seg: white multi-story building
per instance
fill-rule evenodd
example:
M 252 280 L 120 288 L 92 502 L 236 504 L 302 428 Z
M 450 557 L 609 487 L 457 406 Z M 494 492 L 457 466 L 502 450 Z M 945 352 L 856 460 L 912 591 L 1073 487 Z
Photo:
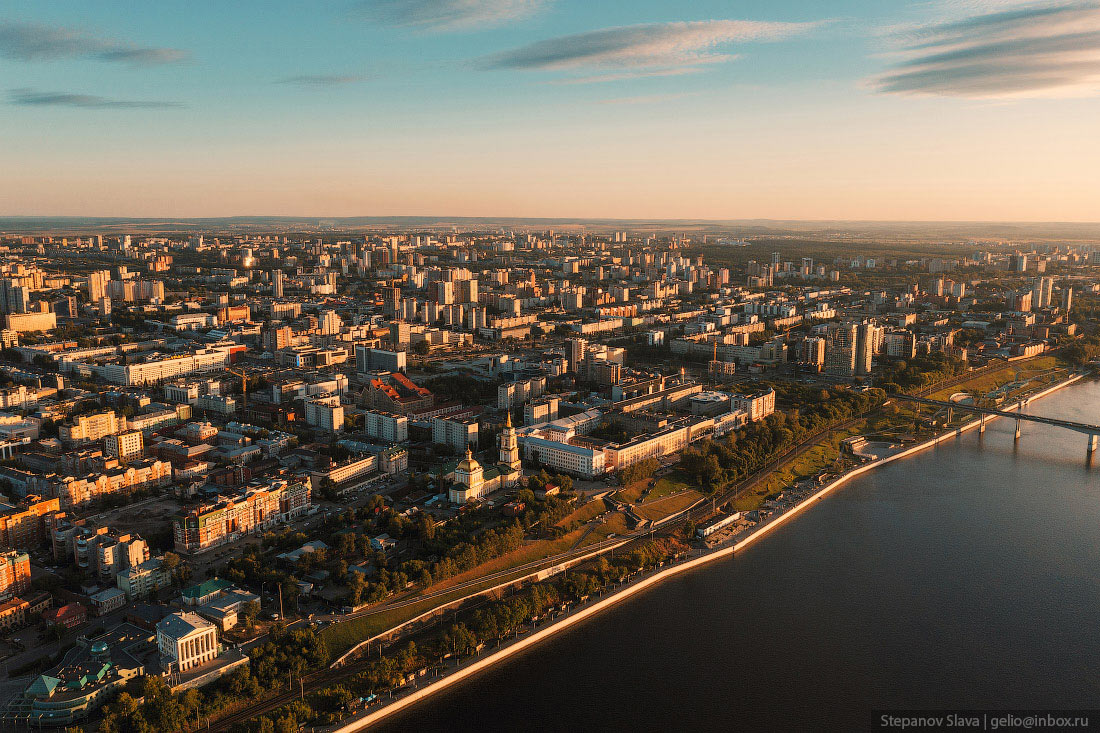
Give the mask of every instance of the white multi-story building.
M 114 411 L 110 410 L 106 412 L 82 415 L 75 418 L 71 425 L 61 425 L 59 432 L 62 440 L 71 443 L 80 443 L 93 442 L 118 432 L 120 428 L 119 421 Z
M 179 314 L 172 316 L 168 323 L 177 331 L 188 330 L 193 330 L 203 328 L 214 328 L 217 324 L 217 319 L 213 314 L 202 312 L 198 313 L 191 313 Z
M 731 394 L 731 411 L 742 411 L 746 413 L 748 420 L 753 421 L 760 420 L 775 412 L 775 393 L 774 389 L 770 388 L 759 392 L 750 394 Z
M 319 330 L 322 335 L 335 335 L 341 332 L 343 324 L 341 319 L 335 311 L 329 310 L 319 313 Z
M 830 324 L 826 333 L 825 370 L 830 374 L 843 377 L 850 377 L 857 374 L 857 342 L 858 326 L 854 323 L 843 323 L 841 324 Z
M 368 435 L 374 439 L 392 443 L 402 443 L 408 441 L 408 418 L 403 415 L 378 411 L 366 412 L 366 430 Z
M 552 421 L 558 419 L 559 404 L 559 400 L 556 396 L 528 403 L 524 407 L 524 425 L 531 425 Z
M 658 458 L 683 450 L 690 444 L 692 436 L 691 427 L 685 426 L 670 426 L 651 434 L 643 435 L 620 444 L 611 444 L 604 447 L 603 451 L 605 455 L 604 465 L 607 471 L 619 471 L 647 459 Z
M 533 399 L 540 397 L 545 390 L 546 380 L 544 376 L 502 384 L 498 388 L 497 409 L 510 409 L 514 406 L 524 404 Z
M 331 432 L 338 432 L 344 429 L 344 411 L 338 395 L 322 395 L 305 402 L 305 416 L 307 424 Z
M 105 444 L 107 454 L 119 459 L 120 462 L 124 463 L 143 455 L 143 432 L 134 430 L 106 436 Z
M 432 422 L 433 436 L 433 443 L 441 445 L 449 445 L 458 453 L 465 452 L 468 446 L 476 447 L 478 440 L 478 422 L 474 420 L 453 419 L 442 417 L 435 417 Z
M 914 334 L 908 330 L 899 330 L 889 331 L 884 334 L 884 351 L 887 356 L 892 357 L 906 359 L 912 359 L 916 354 L 916 340 Z
M 362 373 L 378 371 L 405 372 L 407 367 L 407 353 L 403 351 L 394 351 L 375 348 L 358 344 L 355 349 L 356 369 Z
M 125 593 L 127 598 L 132 601 L 137 599 L 148 598 L 159 590 L 171 584 L 171 574 L 164 569 L 162 558 L 157 557 L 126 569 L 116 575 L 116 586 Z
M 377 458 L 372 454 L 358 458 L 353 458 L 344 463 L 321 470 L 311 471 L 310 482 L 313 491 L 318 491 L 327 484 L 338 486 L 351 484 L 359 479 L 363 479 L 375 471 L 378 464 Z
M 172 384 L 168 384 L 164 386 L 164 392 L 166 400 L 173 403 L 183 403 L 194 405 L 202 394 L 199 383 L 189 382 L 188 383 Z
M 120 385 L 134 385 L 155 384 L 187 374 L 219 370 L 228 365 L 232 353 L 230 347 L 212 347 L 189 354 L 151 360 L 134 364 L 108 364 L 100 366 L 89 366 L 61 359 L 60 367 L 62 371 L 80 371 L 82 367 L 100 375 L 109 382 Z
M 33 407 L 38 404 L 38 391 L 33 388 L 28 389 L 25 385 L 17 385 L 8 389 L 0 391 L 0 409 L 25 409 Z
M 162 659 L 172 672 L 184 672 L 212 661 L 219 655 L 216 626 L 193 612 L 172 613 L 156 624 L 157 645 Z
M 218 414 L 224 416 L 229 416 L 236 413 L 236 402 L 234 398 L 228 395 L 206 394 L 198 397 L 194 403 L 194 407 L 205 412 Z
M 523 439 L 522 444 L 525 457 L 529 460 L 537 459 L 541 463 L 555 470 L 590 478 L 601 475 L 606 472 L 605 455 L 603 449 L 536 435 L 528 435 Z

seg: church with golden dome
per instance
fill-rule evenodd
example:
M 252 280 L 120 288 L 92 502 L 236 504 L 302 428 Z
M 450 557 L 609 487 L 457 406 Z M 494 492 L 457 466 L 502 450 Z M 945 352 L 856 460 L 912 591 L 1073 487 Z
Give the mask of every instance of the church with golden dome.
M 499 439 L 499 462 L 484 468 L 475 458 L 468 445 L 465 457 L 458 463 L 453 472 L 453 482 L 448 492 L 448 498 L 452 503 L 463 504 L 480 499 L 495 491 L 513 486 L 518 482 L 522 474 L 522 469 L 518 446 L 518 438 L 509 413 Z

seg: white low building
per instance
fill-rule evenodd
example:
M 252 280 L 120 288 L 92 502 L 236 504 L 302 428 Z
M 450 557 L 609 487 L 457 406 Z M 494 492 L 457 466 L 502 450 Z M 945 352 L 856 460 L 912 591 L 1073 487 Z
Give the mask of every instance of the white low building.
M 169 615 L 156 624 L 157 643 L 164 666 L 172 672 L 184 672 L 212 661 L 218 656 L 219 650 L 215 625 L 193 612 L 182 612 Z

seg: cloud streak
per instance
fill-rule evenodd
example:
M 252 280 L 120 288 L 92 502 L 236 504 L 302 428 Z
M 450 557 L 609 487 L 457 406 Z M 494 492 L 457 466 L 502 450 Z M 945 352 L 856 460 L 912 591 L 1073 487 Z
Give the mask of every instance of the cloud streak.
M 1093 95 L 1100 92 L 1100 0 L 1080 0 L 1072 2 L 1034 4 L 934 24 L 898 37 L 900 60 L 891 69 L 872 80 L 872 87 L 883 93 L 984 98 L 1041 97 Z
M 813 23 L 795 23 L 730 20 L 657 23 L 610 28 L 546 40 L 479 59 L 477 64 L 484 69 L 503 70 L 589 72 L 584 81 L 600 81 L 639 76 L 673 75 L 698 70 L 708 65 L 731 61 L 738 56 L 719 50 L 734 43 L 777 41 L 806 33 L 819 24 Z
M 685 92 L 665 94 L 643 95 L 605 99 L 596 101 L 596 104 L 603 106 L 618 106 L 660 104 L 676 101 L 687 98 L 700 96 L 701 92 L 697 91 Z
M 122 100 L 87 94 L 56 92 L 41 92 L 26 88 L 9 90 L 9 103 L 18 106 L 38 107 L 55 106 L 91 109 L 166 109 L 182 107 L 179 103 L 162 101 L 134 100 Z
M 77 30 L 6 21 L 0 21 L 0 57 L 27 62 L 73 59 L 86 59 L 112 63 L 122 63 L 134 66 L 150 66 L 182 62 L 190 58 L 189 53 L 180 49 L 136 46 L 111 39 L 97 37 Z
M 360 75 L 299 75 L 283 78 L 276 83 L 296 86 L 321 88 L 342 86 L 366 81 L 367 77 Z
M 548 4 L 549 0 L 365 0 L 359 4 L 358 15 L 378 24 L 441 32 L 470 30 L 501 25 L 526 18 L 540 11 Z

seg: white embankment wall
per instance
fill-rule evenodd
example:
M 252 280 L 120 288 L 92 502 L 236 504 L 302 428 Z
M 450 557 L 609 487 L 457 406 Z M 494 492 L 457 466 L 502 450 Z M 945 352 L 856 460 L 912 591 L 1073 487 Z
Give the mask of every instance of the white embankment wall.
M 536 644 L 670 577 L 732 555 L 788 521 L 840 486 L 854 478 L 883 465 L 905 458 L 978 427 L 982 421 L 974 420 L 929 440 L 882 459 L 876 460 L 853 470 L 824 485 L 813 495 L 761 527 L 737 543 L 702 556 L 670 567 L 611 594 L 541 629 L 393 702 L 335 729 L 334 733 L 352 733 L 363 730 L 384 719 Z M 1078 375 L 1004 408 L 1009 410 L 1049 394 L 1081 379 L 1085 375 Z M 998 417 L 986 416 L 986 423 Z

